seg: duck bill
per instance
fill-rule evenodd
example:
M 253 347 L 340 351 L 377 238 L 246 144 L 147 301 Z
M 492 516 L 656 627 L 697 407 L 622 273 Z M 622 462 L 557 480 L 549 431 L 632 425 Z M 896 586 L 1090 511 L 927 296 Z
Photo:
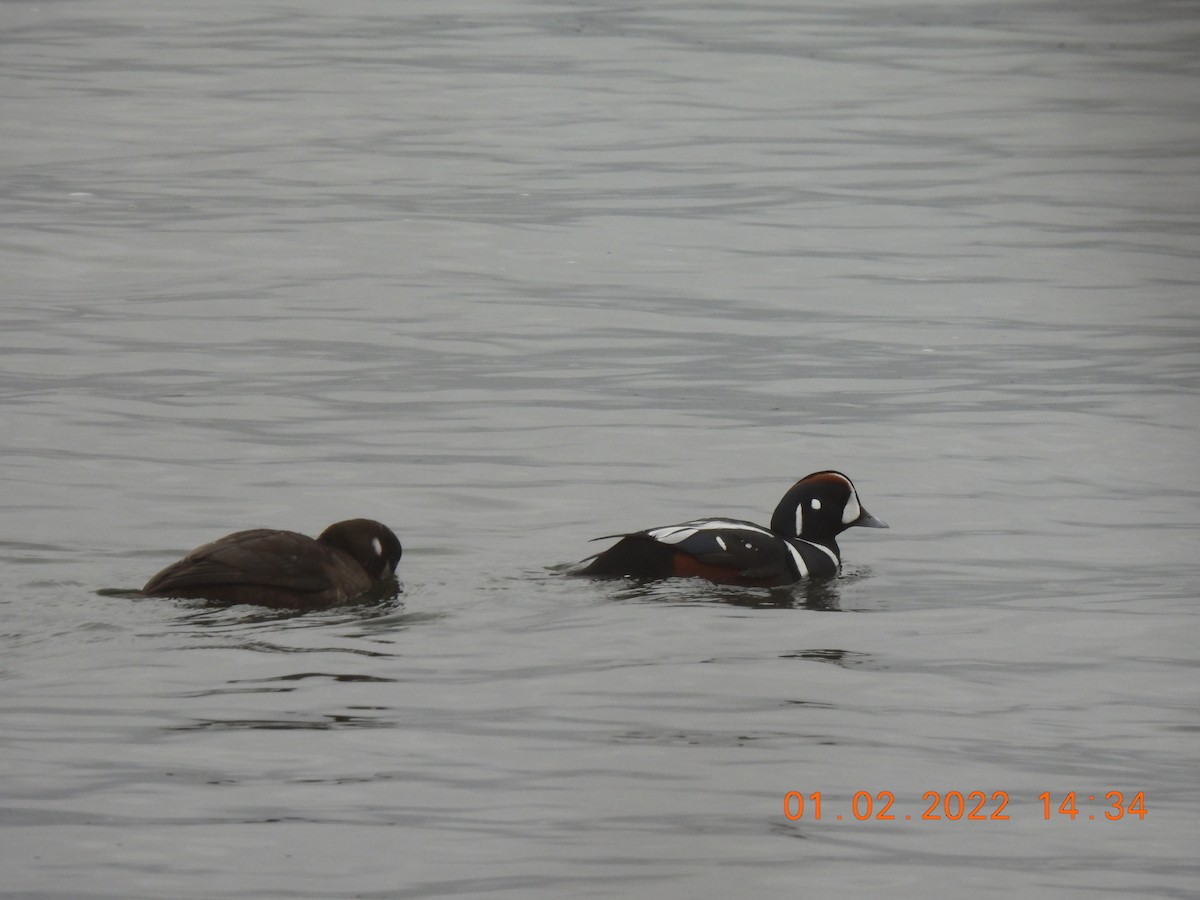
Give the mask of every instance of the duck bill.
M 876 528 L 888 528 L 889 526 L 883 521 L 875 517 L 863 509 L 860 516 L 851 525 L 858 526 Z

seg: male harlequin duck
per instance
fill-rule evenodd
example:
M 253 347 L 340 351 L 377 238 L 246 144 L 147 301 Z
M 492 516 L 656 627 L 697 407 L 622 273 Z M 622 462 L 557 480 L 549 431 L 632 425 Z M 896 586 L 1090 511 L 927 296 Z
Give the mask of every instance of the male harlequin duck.
M 835 575 L 842 564 L 836 536 L 851 526 L 885 528 L 889 526 L 863 509 L 852 481 L 839 471 L 821 471 L 806 476 L 790 488 L 775 509 L 768 529 L 747 521 L 728 519 L 704 519 L 622 535 L 619 543 L 589 559 L 579 574 L 610 578 L 629 577 L 645 580 L 695 576 L 717 583 L 753 586 L 785 586 L 803 578 Z
M 316 540 L 296 532 L 269 529 L 255 529 L 234 533 L 197 548 L 150 579 L 141 592 L 148 596 L 205 599 L 229 603 L 245 603 L 280 608 L 304 609 L 340 605 L 360 596 L 386 579 L 392 578 L 403 551 L 399 541 L 390 528 L 370 519 L 352 519 L 330 525 Z

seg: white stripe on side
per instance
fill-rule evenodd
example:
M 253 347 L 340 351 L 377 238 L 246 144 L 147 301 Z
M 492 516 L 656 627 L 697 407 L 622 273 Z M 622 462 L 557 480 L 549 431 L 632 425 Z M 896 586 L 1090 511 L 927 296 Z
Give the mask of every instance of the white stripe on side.
M 710 519 L 708 520 L 697 520 L 682 524 L 700 530 L 741 530 L 750 531 L 766 535 L 773 534 L 767 529 L 749 522 L 738 520 Z
M 773 536 L 772 532 L 766 529 L 744 521 L 712 519 L 710 520 L 697 520 L 670 526 L 664 526 L 647 530 L 647 534 L 652 538 L 663 543 L 672 544 L 681 543 L 701 531 L 739 530 L 752 532 L 768 536 Z
M 646 531 L 648 535 L 659 542 L 670 544 L 679 543 L 686 540 L 697 532 L 696 528 L 685 526 L 667 526 Z
M 809 572 L 808 568 L 802 556 L 796 547 L 789 541 L 784 541 L 786 546 L 797 566 L 799 577 L 803 578 L 808 576 Z

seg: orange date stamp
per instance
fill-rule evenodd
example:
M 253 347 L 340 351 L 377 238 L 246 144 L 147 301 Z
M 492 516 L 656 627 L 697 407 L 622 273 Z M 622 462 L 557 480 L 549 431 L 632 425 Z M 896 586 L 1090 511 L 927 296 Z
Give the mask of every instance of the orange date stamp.
M 806 794 L 793 790 L 785 794 L 783 804 L 784 817 L 790 821 L 966 821 L 971 822 L 1010 821 L 1012 817 L 1008 811 L 1010 797 L 1007 791 L 925 791 L 921 803 L 907 811 L 897 807 L 895 795 L 890 791 L 857 791 L 847 803 L 832 810 L 827 800 L 824 809 L 822 791 Z M 1044 792 L 1037 797 L 1044 821 L 1054 819 L 1115 821 L 1127 818 L 1145 819 L 1147 812 L 1144 790 L 1127 797 L 1125 792 L 1113 790 L 1101 795 L 1070 791 L 1060 795 Z

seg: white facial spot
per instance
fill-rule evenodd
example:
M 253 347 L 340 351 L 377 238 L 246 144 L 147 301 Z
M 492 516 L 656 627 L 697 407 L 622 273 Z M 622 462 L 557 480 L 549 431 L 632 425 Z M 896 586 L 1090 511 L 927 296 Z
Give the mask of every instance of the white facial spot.
M 376 554 L 381 557 L 383 556 L 383 547 L 380 538 L 376 537 L 372 539 L 372 546 Z
M 727 546 L 723 538 L 719 536 L 715 537 L 715 541 L 722 550 L 727 550 Z
M 861 507 L 858 499 L 856 493 L 852 490 L 844 510 L 841 522 L 845 525 L 849 525 L 858 519 L 861 515 Z
M 812 498 L 810 505 L 813 510 L 819 510 L 823 507 L 819 498 Z

